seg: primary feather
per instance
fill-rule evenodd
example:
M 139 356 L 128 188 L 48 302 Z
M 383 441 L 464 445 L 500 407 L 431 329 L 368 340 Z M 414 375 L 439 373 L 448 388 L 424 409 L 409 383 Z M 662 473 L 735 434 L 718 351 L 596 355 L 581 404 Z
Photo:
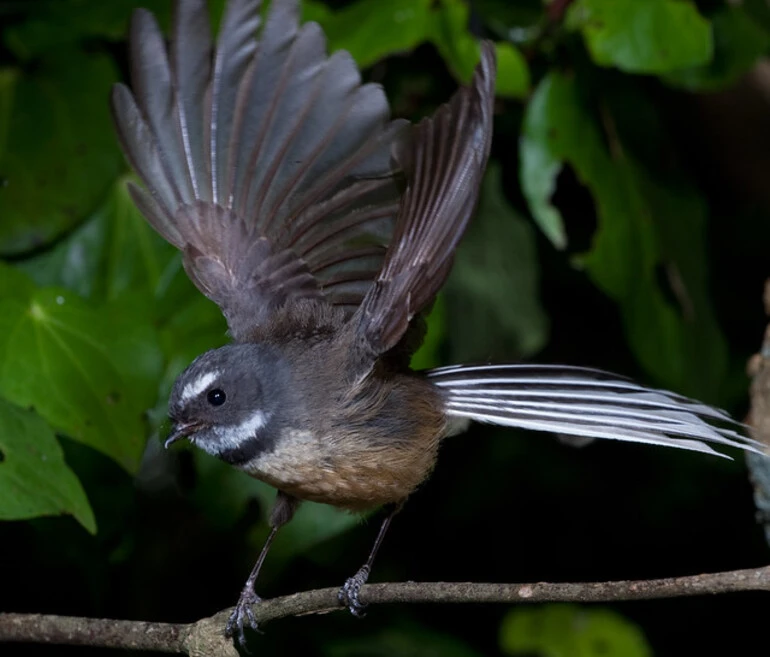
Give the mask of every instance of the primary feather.
M 299 0 L 273 0 L 262 31 L 261 0 L 229 0 L 216 41 L 212 39 L 205 0 L 177 0 L 170 47 L 167 47 L 153 15 L 137 9 L 132 20 L 130 53 L 132 88 L 116 84 L 112 97 L 113 116 L 124 152 L 146 187 L 131 186 L 131 194 L 141 212 L 163 237 L 183 252 L 185 268 L 196 285 L 222 308 L 234 339 L 244 340 L 288 300 L 306 297 L 323 298 L 350 311 L 359 304 L 381 267 L 401 193 L 401 174 L 393 154 L 409 136 L 402 121 L 390 121 L 387 101 L 379 85 L 364 84 L 350 55 L 341 51 L 327 57 L 324 34 L 316 23 L 299 24 Z
M 415 127 L 411 148 L 406 148 L 399 154 L 409 177 L 396 222 L 395 232 L 380 273 L 362 303 L 358 315 L 358 333 L 366 351 L 375 356 L 392 349 L 403 337 L 415 316 L 432 302 L 449 273 L 455 251 L 475 208 L 483 175 L 490 152 L 496 69 L 496 57 L 493 43 L 484 40 L 481 45 L 481 59 L 470 84 L 459 89 L 451 100 Z

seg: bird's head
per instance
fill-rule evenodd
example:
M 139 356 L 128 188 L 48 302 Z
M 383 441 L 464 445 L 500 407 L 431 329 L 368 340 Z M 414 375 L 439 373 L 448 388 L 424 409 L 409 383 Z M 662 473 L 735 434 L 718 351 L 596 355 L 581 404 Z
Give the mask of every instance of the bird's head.
M 275 350 L 265 345 L 238 344 L 225 346 L 205 353 L 196 359 L 175 381 L 169 403 L 169 416 L 173 424 L 172 430 L 165 443 L 166 447 L 180 439 L 186 438 L 197 447 L 234 465 L 244 465 L 263 452 L 272 449 L 285 404 L 285 396 L 288 392 L 288 365 Z

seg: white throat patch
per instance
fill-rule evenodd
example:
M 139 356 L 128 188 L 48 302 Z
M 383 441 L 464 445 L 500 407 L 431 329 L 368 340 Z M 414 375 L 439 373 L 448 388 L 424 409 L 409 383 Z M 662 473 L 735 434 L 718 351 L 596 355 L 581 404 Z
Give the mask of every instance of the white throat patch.
M 187 384 L 182 391 L 181 396 L 181 401 L 187 401 L 197 396 L 206 389 L 218 378 L 221 372 L 218 370 L 203 373 L 196 379 Z

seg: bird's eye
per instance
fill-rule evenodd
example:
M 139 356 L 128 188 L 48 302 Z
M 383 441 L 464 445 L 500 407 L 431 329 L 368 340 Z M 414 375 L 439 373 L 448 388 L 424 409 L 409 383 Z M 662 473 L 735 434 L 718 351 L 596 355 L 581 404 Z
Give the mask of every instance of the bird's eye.
M 226 395 L 224 391 L 218 388 L 209 390 L 207 394 L 207 401 L 213 406 L 220 406 L 225 403 L 226 399 Z

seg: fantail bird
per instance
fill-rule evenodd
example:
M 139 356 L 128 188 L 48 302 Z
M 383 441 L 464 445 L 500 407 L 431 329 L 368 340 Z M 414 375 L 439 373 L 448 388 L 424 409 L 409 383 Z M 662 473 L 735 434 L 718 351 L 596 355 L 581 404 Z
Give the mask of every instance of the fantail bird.
M 415 126 L 389 119 L 389 107 L 380 86 L 362 83 L 352 57 L 342 50 L 327 57 L 323 33 L 315 23 L 298 24 L 298 0 L 273 0 L 260 34 L 260 0 L 229 0 L 216 43 L 212 42 L 205 0 L 177 0 L 169 49 L 151 13 L 138 9 L 131 24 L 131 89 L 119 83 L 112 92 L 112 109 L 123 151 L 147 188 L 130 187 L 131 198 L 158 233 L 182 251 L 184 267 L 196 286 L 223 309 L 233 344 L 200 355 L 176 380 L 168 407 L 173 428 L 166 445 L 182 438 L 278 489 L 269 536 L 225 630 L 243 640 L 243 623 L 255 624 L 250 605 L 259 600 L 253 585 L 276 530 L 290 519 L 302 499 L 356 511 L 392 504 L 396 510 L 431 473 L 441 439 L 464 430 L 470 420 L 566 434 L 656 444 L 716 454 L 709 442 L 761 453 L 761 447 L 738 431 L 726 413 L 667 391 L 649 389 L 612 374 L 576 367 L 524 365 L 460 365 L 415 373 L 409 367 L 410 357 L 423 340 L 422 315 L 449 274 L 454 251 L 474 210 L 490 149 L 496 67 L 492 43 L 481 43 L 481 59 L 470 84 L 459 89 L 449 103 Z M 363 608 L 358 595 L 393 513 L 386 517 L 368 561 L 343 587 L 339 598 L 356 614 Z

